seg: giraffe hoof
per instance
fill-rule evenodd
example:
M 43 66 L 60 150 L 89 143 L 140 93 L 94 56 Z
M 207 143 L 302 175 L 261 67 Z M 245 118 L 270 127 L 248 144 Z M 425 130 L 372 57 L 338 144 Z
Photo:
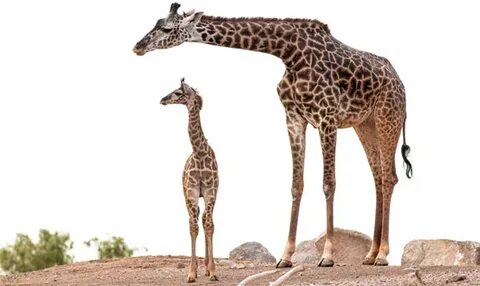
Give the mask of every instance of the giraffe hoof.
M 389 263 L 388 262 L 386 259 L 378 258 L 376 260 L 375 258 L 375 262 L 374 265 L 377 266 L 388 266 Z
M 196 282 L 196 278 L 194 277 L 189 276 L 187 279 L 187 283 L 192 283 Z
M 216 275 L 211 275 L 209 278 L 210 281 L 218 281 L 218 279 Z
M 291 261 L 282 259 L 277 263 L 276 268 L 291 268 L 293 265 Z
M 371 257 L 367 257 L 363 260 L 362 265 L 374 265 L 375 263 L 375 258 Z
M 334 266 L 334 261 L 328 258 L 322 258 L 318 265 L 320 267 L 330 267 Z

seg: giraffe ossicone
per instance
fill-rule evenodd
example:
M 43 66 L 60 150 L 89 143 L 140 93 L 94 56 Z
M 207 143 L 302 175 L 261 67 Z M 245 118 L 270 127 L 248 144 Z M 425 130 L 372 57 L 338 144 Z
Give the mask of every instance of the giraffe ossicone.
M 376 199 L 375 226 L 371 248 L 365 258 L 364 264 L 375 265 L 388 265 L 386 258 L 389 252 L 389 223 L 391 198 L 397 179 L 394 158 L 402 127 L 404 136 L 401 151 L 407 170 L 407 177 L 411 177 L 411 165 L 406 156 L 409 150 L 405 137 L 406 106 L 404 86 L 390 62 L 385 58 L 353 48 L 336 39 L 331 33 L 327 25 L 315 20 L 299 19 L 251 18 L 225 18 L 204 15 L 200 12 L 193 12 L 187 16 L 171 13 L 163 19 L 135 45 L 134 51 L 138 56 L 157 49 L 171 48 L 185 42 L 198 42 L 213 45 L 268 53 L 281 59 L 286 67 L 285 74 L 276 88 L 285 110 L 293 163 L 292 202 L 290 225 L 286 246 L 278 267 L 292 267 L 291 257 L 295 250 L 298 217 L 304 182 L 305 130 L 308 123 L 318 129 L 323 153 L 323 191 L 325 195 L 327 230 L 325 245 L 320 266 L 333 266 L 333 202 L 335 190 L 335 157 L 337 129 L 353 127 L 363 146 L 375 181 Z

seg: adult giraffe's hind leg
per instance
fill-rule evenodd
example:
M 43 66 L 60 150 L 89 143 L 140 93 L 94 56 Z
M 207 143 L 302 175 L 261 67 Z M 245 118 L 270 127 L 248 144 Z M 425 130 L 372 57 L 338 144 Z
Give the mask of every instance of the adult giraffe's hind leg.
M 330 267 L 334 265 L 333 254 L 334 219 L 333 208 L 335 188 L 336 183 L 335 178 L 335 161 L 336 139 L 337 130 L 335 126 L 322 125 L 319 130 L 322 145 L 324 169 L 323 182 L 323 191 L 326 198 L 327 222 L 327 228 L 324 248 L 321 260 L 318 265 L 322 267 Z
M 304 180 L 303 182 L 305 147 L 305 133 L 307 122 L 293 110 L 291 111 L 287 110 L 287 124 L 291 148 L 293 165 L 292 191 L 292 205 L 290 223 L 288 238 L 282 258 L 277 264 L 276 268 L 283 268 L 292 266 L 291 258 L 295 250 L 296 245 L 296 235 L 299 213 L 300 203 L 303 192 Z
M 354 128 L 361 142 L 366 154 L 374 178 L 376 191 L 376 199 L 375 222 L 373 238 L 371 247 L 363 262 L 364 265 L 373 265 L 378 254 L 381 240 L 382 227 L 383 209 L 382 177 L 380 155 L 378 147 L 378 138 L 376 130 L 374 118 L 371 116 L 359 125 Z
M 403 122 L 404 122 L 405 111 L 404 106 L 396 105 L 394 99 L 386 98 L 386 105 L 393 107 L 390 109 L 380 109 L 375 116 L 375 121 L 379 145 L 381 165 L 382 187 L 382 229 L 379 250 L 374 265 L 381 266 L 388 265 L 387 256 L 389 253 L 389 223 L 391 199 L 394 188 L 398 180 L 395 168 L 395 153 Z

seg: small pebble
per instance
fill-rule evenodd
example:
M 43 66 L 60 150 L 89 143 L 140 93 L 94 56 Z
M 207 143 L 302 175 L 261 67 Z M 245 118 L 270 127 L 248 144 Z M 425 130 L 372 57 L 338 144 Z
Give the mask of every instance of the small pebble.
M 181 269 L 185 268 L 186 267 L 184 263 L 179 262 L 178 264 L 177 262 L 176 268 Z

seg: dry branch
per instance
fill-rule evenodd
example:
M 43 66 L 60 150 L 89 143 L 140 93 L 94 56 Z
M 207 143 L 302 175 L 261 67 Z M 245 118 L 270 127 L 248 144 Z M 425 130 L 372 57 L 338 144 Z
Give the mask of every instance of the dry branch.
M 266 271 L 252 275 L 247 277 L 238 284 L 237 286 L 244 286 L 248 284 L 250 282 L 261 277 L 273 274 L 278 272 L 280 270 L 268 270 L 270 271 Z
M 273 282 L 271 282 L 270 281 L 269 286 L 279 286 L 293 275 L 297 273 L 305 270 L 305 267 L 302 265 L 298 265 L 289 271 L 284 274 L 279 278 Z

